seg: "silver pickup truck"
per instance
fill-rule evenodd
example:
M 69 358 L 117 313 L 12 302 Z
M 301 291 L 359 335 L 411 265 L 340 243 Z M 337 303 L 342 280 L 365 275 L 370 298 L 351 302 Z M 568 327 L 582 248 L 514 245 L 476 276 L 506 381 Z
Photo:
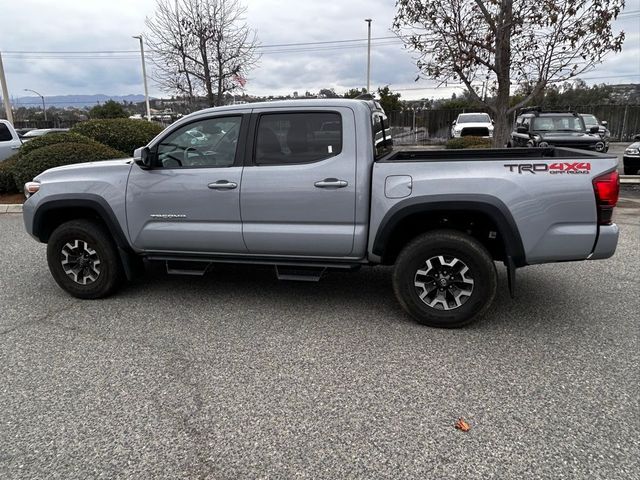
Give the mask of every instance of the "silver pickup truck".
M 237 105 L 200 111 L 179 120 L 134 154 L 134 159 L 81 164 L 50 169 L 25 185 L 24 223 L 29 234 L 47 245 L 48 265 L 55 280 L 64 290 L 81 299 L 108 296 L 151 261 L 163 262 L 170 273 L 203 274 L 213 262 L 273 264 L 279 279 L 318 280 L 326 269 L 351 269 L 373 265 L 394 265 L 393 286 L 400 304 L 420 323 L 440 327 L 457 327 L 471 322 L 486 312 L 495 297 L 497 285 L 496 261 L 507 267 L 510 288 L 513 294 L 516 269 L 530 264 L 608 258 L 615 252 L 619 228 L 611 222 L 618 195 L 617 159 L 612 156 L 569 149 L 423 150 L 393 151 L 388 120 L 377 102 L 363 100 L 330 99 Z

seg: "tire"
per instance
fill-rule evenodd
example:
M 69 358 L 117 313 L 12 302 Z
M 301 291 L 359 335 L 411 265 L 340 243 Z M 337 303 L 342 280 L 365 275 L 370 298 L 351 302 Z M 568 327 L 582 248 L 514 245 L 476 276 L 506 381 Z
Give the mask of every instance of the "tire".
M 624 174 L 627 175 L 636 175 L 638 174 L 638 170 L 639 169 L 628 166 L 624 166 Z
M 411 241 L 401 252 L 397 258 L 393 275 L 393 285 L 395 294 L 402 307 L 416 320 L 423 325 L 442 328 L 457 328 L 471 323 L 481 317 L 488 309 L 496 296 L 497 284 L 497 272 L 492 259 L 485 247 L 471 236 L 452 230 L 439 230 L 423 234 Z M 429 288 L 436 284 L 435 291 Z M 441 271 L 444 276 L 438 278 Z
M 114 292 L 120 285 L 124 279 L 123 268 L 115 245 L 109 233 L 103 225 L 95 221 L 80 219 L 66 222 L 57 227 L 50 237 L 47 247 L 47 259 L 50 271 L 57 284 L 64 290 L 75 297 L 83 299 L 94 299 L 106 297 Z

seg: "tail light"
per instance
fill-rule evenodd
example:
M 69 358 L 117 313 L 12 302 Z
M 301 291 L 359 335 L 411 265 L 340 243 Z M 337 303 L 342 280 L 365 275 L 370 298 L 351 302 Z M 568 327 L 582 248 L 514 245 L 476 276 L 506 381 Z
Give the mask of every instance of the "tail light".
M 592 181 L 595 194 L 598 213 L 598 223 L 601 225 L 611 225 L 613 210 L 617 203 L 619 195 L 619 175 L 617 171 L 613 171 L 597 177 Z

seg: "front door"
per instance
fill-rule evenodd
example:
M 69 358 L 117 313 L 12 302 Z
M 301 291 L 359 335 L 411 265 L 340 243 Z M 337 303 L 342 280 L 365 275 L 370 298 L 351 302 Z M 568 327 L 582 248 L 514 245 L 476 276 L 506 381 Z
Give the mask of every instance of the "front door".
M 242 172 L 243 147 L 248 126 L 248 115 L 232 113 L 225 116 L 203 117 L 173 129 L 155 144 L 149 145 L 154 166 L 147 171 L 134 164 L 128 182 L 126 200 L 129 235 L 135 248 L 145 251 L 187 253 L 242 253 L 247 251 L 242 238 L 239 197 Z
M 348 257 L 353 249 L 355 223 L 356 171 L 355 125 L 353 111 L 347 108 L 311 109 L 304 112 L 279 109 L 264 110 L 254 116 L 255 132 L 251 163 L 244 168 L 241 190 L 241 207 L 243 222 L 243 238 L 251 254 L 322 257 Z

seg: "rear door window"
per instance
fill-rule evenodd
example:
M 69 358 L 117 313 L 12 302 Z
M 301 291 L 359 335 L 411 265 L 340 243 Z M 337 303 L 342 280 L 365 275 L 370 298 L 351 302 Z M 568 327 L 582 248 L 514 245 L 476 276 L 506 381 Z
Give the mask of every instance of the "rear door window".
M 257 165 L 279 165 L 312 163 L 327 159 L 340 154 L 342 150 L 342 122 L 341 115 L 336 112 L 308 112 L 304 113 L 272 113 L 262 114 L 259 118 L 254 158 Z

